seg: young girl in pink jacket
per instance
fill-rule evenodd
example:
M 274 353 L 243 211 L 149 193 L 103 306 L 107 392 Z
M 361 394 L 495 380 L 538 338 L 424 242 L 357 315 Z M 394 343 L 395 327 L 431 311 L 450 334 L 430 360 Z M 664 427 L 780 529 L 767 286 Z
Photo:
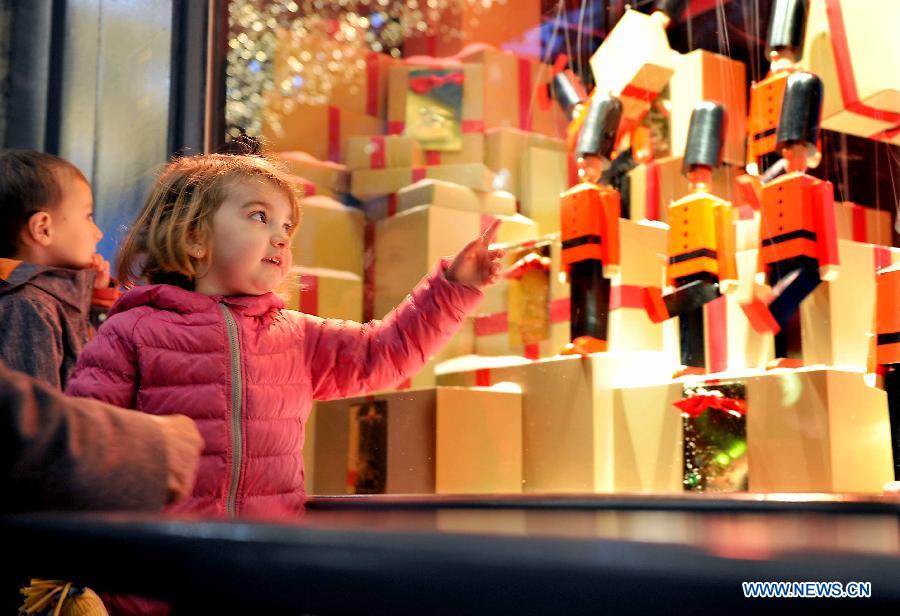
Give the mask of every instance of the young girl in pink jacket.
M 305 495 L 302 453 L 305 426 L 313 401 L 355 396 L 393 386 L 415 373 L 444 345 L 483 297 L 480 288 L 497 281 L 503 251 L 488 249 L 499 227 L 496 222 L 481 236 L 470 241 L 452 260 L 442 259 L 403 302 L 382 320 L 365 323 L 324 319 L 284 309 L 283 301 L 272 293 L 291 268 L 291 237 L 301 221 L 298 202 L 289 180 L 267 160 L 254 156 L 208 155 L 177 159 L 163 171 L 124 243 L 119 256 L 119 279 L 130 288 L 115 304 L 94 339 L 84 348 L 66 391 L 70 395 L 96 398 L 116 405 L 158 415 L 186 414 L 195 420 L 206 442 L 192 496 L 172 509 L 215 515 L 269 517 L 293 514 L 301 510 Z

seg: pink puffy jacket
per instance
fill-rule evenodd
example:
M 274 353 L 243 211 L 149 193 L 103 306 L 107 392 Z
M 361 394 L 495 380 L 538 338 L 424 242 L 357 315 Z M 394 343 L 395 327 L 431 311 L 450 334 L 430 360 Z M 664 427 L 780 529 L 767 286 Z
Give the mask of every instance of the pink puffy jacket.
M 481 290 L 447 280 L 442 272 L 448 262 L 442 261 L 385 320 L 362 323 L 324 319 L 283 309 L 283 302 L 272 293 L 259 296 L 211 297 L 167 285 L 142 286 L 126 292 L 111 309 L 108 318 L 82 352 L 66 391 L 70 395 L 96 398 L 117 405 L 155 414 L 185 413 L 194 419 L 206 440 L 193 496 L 173 507 L 172 511 L 191 511 L 214 515 L 277 516 L 299 512 L 305 499 L 302 453 L 305 424 L 313 401 L 356 396 L 395 385 L 417 372 L 449 339 L 482 298 Z

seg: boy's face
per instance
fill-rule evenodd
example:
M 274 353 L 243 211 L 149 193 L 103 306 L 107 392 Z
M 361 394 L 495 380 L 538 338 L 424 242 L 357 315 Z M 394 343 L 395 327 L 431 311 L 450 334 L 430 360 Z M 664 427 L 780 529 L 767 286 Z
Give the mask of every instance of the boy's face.
M 254 179 L 236 180 L 228 186 L 225 199 L 214 215 L 211 243 L 212 257 L 208 270 L 196 280 L 195 291 L 209 295 L 259 295 L 275 290 L 288 272 L 292 263 L 290 244 L 295 225 L 290 200 L 280 189 L 266 181 Z
M 93 201 L 90 185 L 67 170 L 58 170 L 54 172 L 60 188 L 61 200 L 58 206 L 49 211 L 51 218 L 49 241 L 45 247 L 47 264 L 55 266 L 76 269 L 85 269 L 91 266 L 96 247 L 103 235 L 93 220 Z

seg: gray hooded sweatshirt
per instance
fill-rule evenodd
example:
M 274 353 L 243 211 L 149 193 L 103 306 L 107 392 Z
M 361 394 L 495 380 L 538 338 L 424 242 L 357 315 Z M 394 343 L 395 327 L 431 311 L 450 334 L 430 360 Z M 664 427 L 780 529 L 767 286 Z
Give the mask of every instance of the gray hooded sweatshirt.
M 91 270 L 78 270 L 50 267 L 21 262 L 0 281 L 0 358 L 9 368 L 26 373 L 57 389 L 64 389 L 80 352 L 92 334 L 91 305 L 95 272 Z M 0 258 L 1 269 L 7 271 L 15 262 Z

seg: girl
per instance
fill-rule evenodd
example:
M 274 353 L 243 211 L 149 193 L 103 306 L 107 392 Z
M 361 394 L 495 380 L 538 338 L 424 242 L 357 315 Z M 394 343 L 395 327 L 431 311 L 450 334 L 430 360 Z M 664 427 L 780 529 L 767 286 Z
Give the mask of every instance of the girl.
M 324 319 L 283 309 L 283 302 L 272 292 L 291 268 L 291 237 L 300 221 L 298 202 L 289 180 L 267 160 L 256 156 L 207 155 L 176 159 L 162 173 L 119 252 L 119 279 L 130 289 L 116 302 L 96 337 L 84 348 L 66 393 L 88 397 L 158 415 L 182 413 L 194 418 L 204 438 L 205 446 L 192 496 L 170 509 L 216 515 L 278 516 L 300 512 L 305 497 L 302 457 L 304 427 L 313 401 L 355 396 L 393 386 L 416 372 L 443 346 L 483 298 L 480 288 L 497 281 L 503 251 L 488 249 L 499 227 L 497 222 L 463 248 L 452 261 L 443 258 L 402 303 L 382 320 L 363 323 Z M 139 279 L 150 284 L 132 287 Z

